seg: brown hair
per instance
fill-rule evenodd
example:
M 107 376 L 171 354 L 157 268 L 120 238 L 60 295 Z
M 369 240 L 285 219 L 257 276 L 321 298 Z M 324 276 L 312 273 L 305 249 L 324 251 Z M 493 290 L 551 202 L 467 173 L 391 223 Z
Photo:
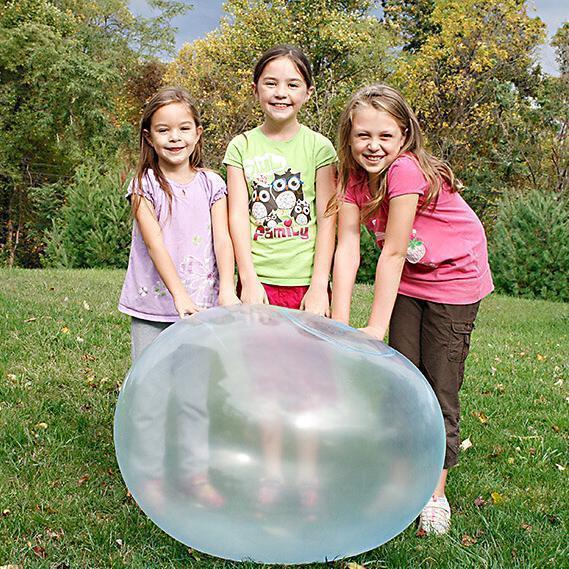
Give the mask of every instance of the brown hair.
M 152 117 L 157 110 L 164 106 L 174 103 L 183 103 L 191 114 L 196 127 L 200 127 L 202 123 L 198 112 L 189 93 L 185 89 L 178 87 L 163 87 L 146 104 L 140 121 L 139 136 L 140 153 L 135 175 L 135 190 L 132 194 L 132 205 L 133 215 L 137 210 L 140 204 L 141 191 L 143 178 L 148 175 L 148 170 L 152 170 L 161 188 L 167 195 L 170 214 L 173 195 L 172 190 L 160 167 L 157 153 L 148 141 L 147 134 L 150 130 Z M 189 159 L 191 169 L 203 168 L 203 137 L 200 136 Z
M 253 76 L 253 81 L 256 86 L 260 77 L 267 64 L 276 59 L 281 57 L 285 57 L 289 58 L 301 74 L 308 88 L 313 87 L 313 80 L 312 69 L 309 61 L 305 54 L 299 49 L 291 45 L 286 44 L 282 44 L 271 48 L 264 52 L 257 62 L 254 69 Z
M 460 191 L 463 187 L 460 181 L 456 179 L 449 165 L 428 153 L 424 146 L 423 136 L 416 116 L 402 95 L 395 89 L 383 84 L 376 84 L 361 89 L 352 96 L 340 118 L 338 134 L 339 185 L 337 194 L 331 199 L 327 209 L 327 215 L 337 212 L 344 197 L 347 183 L 351 174 L 365 171 L 353 158 L 350 145 L 353 116 L 359 107 L 368 106 L 380 111 L 388 113 L 397 123 L 406 138 L 398 156 L 404 153 L 413 153 L 428 182 L 429 186 L 422 209 L 426 208 L 431 204 L 435 205 L 444 180 L 450 185 L 452 191 Z M 387 174 L 390 163 L 378 175 L 378 183 L 370 187 L 371 199 L 362 210 L 362 222 L 367 221 L 380 207 L 387 193 Z

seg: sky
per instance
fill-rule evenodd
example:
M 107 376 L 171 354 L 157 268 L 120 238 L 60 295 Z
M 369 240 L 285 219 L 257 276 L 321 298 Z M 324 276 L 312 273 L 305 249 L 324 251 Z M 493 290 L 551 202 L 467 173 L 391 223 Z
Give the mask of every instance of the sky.
M 223 0 L 194 0 L 190 3 L 194 7 L 185 15 L 177 18 L 172 22 L 178 29 L 176 36 L 176 46 L 179 50 L 184 43 L 203 37 L 210 31 L 214 30 L 218 25 L 223 13 Z M 556 31 L 567 18 L 567 9 L 566 0 L 530 0 L 529 5 L 535 7 L 535 15 L 539 16 L 547 26 L 548 38 L 551 38 Z M 554 51 L 549 45 L 543 45 L 538 53 L 544 71 L 551 74 L 559 74 Z M 146 0 L 131 0 L 130 4 L 133 11 L 141 15 L 147 15 L 151 13 Z

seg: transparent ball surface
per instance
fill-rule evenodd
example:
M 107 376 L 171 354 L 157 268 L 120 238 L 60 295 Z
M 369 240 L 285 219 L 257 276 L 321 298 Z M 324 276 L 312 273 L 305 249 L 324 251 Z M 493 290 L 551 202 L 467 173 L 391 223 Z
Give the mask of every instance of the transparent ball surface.
M 117 460 L 127 487 L 144 512 L 164 531 L 192 548 L 226 559 L 291 564 L 330 560 L 354 555 L 381 545 L 401 532 L 416 518 L 434 490 L 443 465 L 445 442 L 443 419 L 436 397 L 422 374 L 400 353 L 352 328 L 303 312 L 274 307 L 242 305 L 210 309 L 172 325 L 149 346 L 131 369 L 120 392 L 114 425 Z

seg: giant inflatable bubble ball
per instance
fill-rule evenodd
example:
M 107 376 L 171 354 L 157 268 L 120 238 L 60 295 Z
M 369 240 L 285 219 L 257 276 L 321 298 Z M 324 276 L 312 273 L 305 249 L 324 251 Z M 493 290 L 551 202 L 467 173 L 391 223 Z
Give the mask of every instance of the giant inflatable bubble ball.
M 436 397 L 422 374 L 398 352 L 350 327 L 303 312 L 274 307 L 238 305 L 207 310 L 170 326 L 140 357 L 127 375 L 119 396 L 114 425 L 117 461 L 129 491 L 144 512 L 164 531 L 190 547 L 225 559 L 290 564 L 324 561 L 354 555 L 379 546 L 405 529 L 416 517 L 431 495 L 442 469 L 445 447 L 443 419 Z

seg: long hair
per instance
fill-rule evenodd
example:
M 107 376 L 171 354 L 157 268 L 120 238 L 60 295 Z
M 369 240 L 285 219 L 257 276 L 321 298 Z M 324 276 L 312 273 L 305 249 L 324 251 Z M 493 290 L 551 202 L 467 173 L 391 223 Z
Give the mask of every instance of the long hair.
M 344 197 L 347 183 L 350 175 L 359 173 L 363 175 L 365 171 L 353 158 L 351 150 L 351 137 L 353 117 L 359 108 L 367 106 L 389 114 L 396 122 L 404 135 L 405 141 L 397 156 L 406 153 L 413 154 L 428 182 L 428 191 L 421 209 L 425 209 L 431 204 L 435 205 L 445 180 L 453 191 L 460 191 L 463 187 L 461 183 L 454 175 L 448 164 L 428 153 L 425 148 L 423 136 L 416 116 L 402 95 L 395 89 L 383 84 L 375 84 L 361 89 L 352 96 L 340 118 L 338 134 L 339 181 L 337 194 L 331 199 L 327 209 L 327 215 L 337 212 Z M 361 215 L 363 223 L 368 221 L 379 209 L 387 193 L 387 174 L 391 163 L 385 166 L 377 176 L 377 183 L 370 185 L 371 200 L 363 207 Z
M 155 93 L 145 106 L 140 122 L 139 133 L 139 143 L 140 153 L 135 175 L 135 187 L 132 193 L 132 210 L 134 215 L 140 204 L 141 190 L 144 176 L 148 176 L 148 170 L 152 170 L 161 188 L 165 193 L 168 199 L 169 213 L 171 213 L 173 194 L 171 187 L 160 167 L 158 156 L 148 139 L 146 134 L 150 131 L 152 118 L 155 112 L 162 107 L 174 103 L 183 103 L 190 112 L 197 129 L 202 125 L 200 116 L 189 93 L 185 89 L 178 87 L 164 87 Z M 195 170 L 203 167 L 203 137 L 200 136 L 189 159 L 190 167 Z
M 313 78 L 311 65 L 305 54 L 299 49 L 291 45 L 286 44 L 282 44 L 273 47 L 264 52 L 256 63 L 253 74 L 253 82 L 256 86 L 265 67 L 272 61 L 281 57 L 287 57 L 295 65 L 302 76 L 308 88 L 313 87 Z

